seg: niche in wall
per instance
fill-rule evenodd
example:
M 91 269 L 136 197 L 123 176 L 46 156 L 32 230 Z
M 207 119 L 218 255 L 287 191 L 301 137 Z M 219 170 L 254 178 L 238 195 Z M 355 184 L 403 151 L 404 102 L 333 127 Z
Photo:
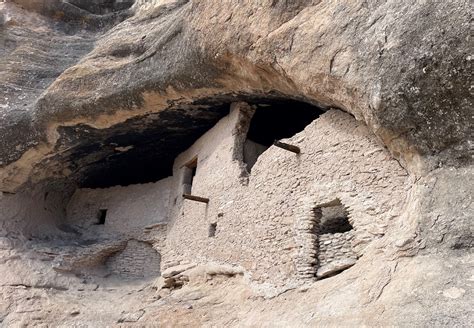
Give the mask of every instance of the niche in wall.
M 329 234 L 344 233 L 349 231 L 353 229 L 353 228 L 349 221 L 348 214 L 347 210 L 345 209 L 344 205 L 340 204 L 340 201 L 336 201 L 339 202 L 335 205 L 322 208 L 322 214 L 319 231 L 320 234 Z
M 291 100 L 272 100 L 264 103 L 256 104 L 256 109 L 251 121 L 246 140 L 243 149 L 243 159 L 249 173 L 260 155 L 272 145 L 275 140 L 291 137 L 297 133 L 302 131 L 306 126 L 321 115 L 324 111 L 320 108 L 307 103 Z

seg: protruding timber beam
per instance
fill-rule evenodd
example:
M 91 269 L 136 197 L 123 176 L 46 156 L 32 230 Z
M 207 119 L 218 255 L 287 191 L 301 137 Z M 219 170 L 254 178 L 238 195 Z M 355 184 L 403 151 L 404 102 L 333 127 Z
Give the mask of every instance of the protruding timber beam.
M 281 142 L 277 140 L 275 140 L 273 144 L 278 147 L 291 152 L 298 154 L 300 154 L 300 148 L 296 146 Z
M 183 198 L 190 200 L 191 200 L 208 204 L 210 199 L 201 197 L 188 194 L 183 194 Z

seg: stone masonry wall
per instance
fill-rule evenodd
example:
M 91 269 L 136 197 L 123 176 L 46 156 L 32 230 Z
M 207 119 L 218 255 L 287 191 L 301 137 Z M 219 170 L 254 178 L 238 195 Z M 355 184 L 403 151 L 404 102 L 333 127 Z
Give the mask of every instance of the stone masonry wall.
M 74 194 L 67 207 L 67 215 L 66 224 L 80 233 L 84 244 L 79 250 L 75 250 L 71 255 L 72 266 L 79 267 L 81 272 L 87 271 L 92 275 L 96 269 L 102 268 L 105 261 L 105 268 L 118 277 L 125 279 L 133 279 L 146 278 L 159 275 L 161 258 L 159 252 L 163 246 L 166 235 L 171 178 L 167 178 L 154 183 L 115 187 L 100 189 L 78 189 Z M 85 258 L 81 253 L 89 254 L 89 258 L 104 259 L 94 268 L 84 263 Z M 101 209 L 108 209 L 104 224 L 98 224 L 98 214 Z
M 336 260 L 351 259 L 357 259 L 357 255 L 352 248 L 351 242 L 354 237 L 354 231 L 347 231 L 349 232 L 330 234 L 323 234 L 319 236 L 319 241 L 318 258 L 319 266 L 323 266 L 328 264 Z
M 329 111 L 307 126 L 305 130 L 284 141 L 302 148 L 298 155 L 273 146 L 259 156 L 249 175 L 243 162 L 243 148 L 252 112 L 249 105 L 233 104 L 230 114 L 221 120 L 175 160 L 173 177 L 151 184 L 92 190 L 83 189 L 76 192 L 68 207 L 68 221 L 94 230 L 97 210 L 104 207 L 108 209 L 105 225 L 100 228 L 123 234 L 160 222 L 167 222 L 166 242 L 159 249 L 164 263 L 194 262 L 201 263 L 214 262 L 238 265 L 248 272 L 252 280 L 258 283 L 270 283 L 277 287 L 304 279 L 314 279 L 318 264 L 319 237 L 313 232 L 316 226 L 315 207 L 338 199 L 345 207 L 353 227 L 350 256 L 360 256 L 373 239 L 384 234 L 393 219 L 403 211 L 405 197 L 411 185 L 406 172 L 377 141 L 364 125 L 346 113 L 336 110 Z M 197 157 L 197 167 L 191 191 L 193 195 L 211 199 L 208 204 L 183 199 L 185 165 Z M 340 255 L 327 253 L 323 246 L 320 255 L 322 262 Z M 347 249 L 340 236 L 333 236 L 343 251 Z M 209 236 L 210 226 L 215 233 Z M 133 257 L 126 256 L 130 262 Z
M 106 265 L 107 269 L 112 273 L 118 275 L 122 278 L 129 279 L 135 279 L 157 277 L 160 273 L 160 263 L 161 259 L 159 254 L 150 244 L 134 240 L 129 240 L 125 249 L 107 260 Z
M 213 261 L 238 265 L 251 272 L 251 280 L 279 285 L 287 283 L 299 277 L 298 259 L 304 259 L 304 264 L 314 266 L 303 278 L 315 277 L 314 267 L 317 263 L 317 237 L 309 230 L 302 239 L 300 228 L 311 228 L 314 222 L 304 221 L 300 218 L 313 219 L 315 206 L 338 199 L 345 205 L 354 228 L 352 243 L 354 253 L 360 256 L 371 241 L 384 233 L 394 218 L 404 211 L 405 197 L 411 186 L 407 173 L 378 142 L 363 124 L 344 112 L 332 109 L 307 126 L 305 130 L 284 141 L 301 147 L 301 154 L 297 155 L 273 146 L 259 157 L 250 174 L 246 178 L 244 165 L 234 154 L 245 138 L 246 130 L 241 121 L 248 122 L 248 117 L 240 114 L 235 105 L 229 116 L 223 119 L 203 136 L 190 148 L 176 159 L 174 167 L 174 193 L 171 197 L 170 216 L 169 228 L 163 255 L 165 261 L 178 260 L 201 262 Z M 181 199 L 180 178 L 184 165 L 195 157 L 199 159 L 191 194 L 211 199 L 208 204 Z M 210 224 L 215 224 L 215 234 L 212 238 L 208 236 Z
M 103 232 L 124 234 L 127 235 L 135 235 L 141 232 L 145 227 L 162 222 L 167 222 L 168 208 L 171 182 L 171 178 L 166 178 L 155 183 L 141 184 L 124 187 L 120 186 L 102 189 L 78 189 L 73 196 L 68 205 L 67 210 L 67 223 L 85 228 Z M 100 209 L 107 209 L 107 213 L 104 226 L 97 225 L 98 219 L 98 213 Z

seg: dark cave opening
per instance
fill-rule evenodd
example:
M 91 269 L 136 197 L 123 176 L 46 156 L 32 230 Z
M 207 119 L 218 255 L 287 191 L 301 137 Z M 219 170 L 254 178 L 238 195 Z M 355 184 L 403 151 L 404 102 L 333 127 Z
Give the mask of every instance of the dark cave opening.
M 309 124 L 320 116 L 325 110 L 308 103 L 292 100 L 278 100 L 276 101 L 263 102 L 256 105 L 256 110 L 251 122 L 244 147 L 244 154 L 243 158 L 249 172 L 261 154 L 272 145 L 274 141 L 290 137 L 302 131 Z
M 57 145 L 58 159 L 73 172 L 70 176 L 82 188 L 103 188 L 155 182 L 172 175 L 173 164 L 176 157 L 191 146 L 194 142 L 211 128 L 222 118 L 229 114 L 231 102 L 244 101 L 257 108 L 251 121 L 244 148 L 244 159 L 249 171 L 256 160 L 275 140 L 290 137 L 301 131 L 310 123 L 325 111 L 321 108 L 310 104 L 270 94 L 266 97 L 230 95 L 197 101 L 183 108 L 177 108 L 133 118 L 104 129 L 99 129 L 83 124 L 58 128 L 61 137 Z
M 97 215 L 97 225 L 104 225 L 105 223 L 106 218 L 107 214 L 107 209 L 100 209 Z
M 189 109 L 177 109 L 130 119 L 106 129 L 96 129 L 87 125 L 80 125 L 60 128 L 61 139 L 58 149 L 67 148 L 61 155 L 62 159 L 73 172 L 72 176 L 76 179 L 80 188 L 105 188 L 119 185 L 124 186 L 135 184 L 156 182 L 173 174 L 172 170 L 175 157 L 188 148 L 201 136 L 221 119 L 229 113 L 229 104 L 207 106 Z

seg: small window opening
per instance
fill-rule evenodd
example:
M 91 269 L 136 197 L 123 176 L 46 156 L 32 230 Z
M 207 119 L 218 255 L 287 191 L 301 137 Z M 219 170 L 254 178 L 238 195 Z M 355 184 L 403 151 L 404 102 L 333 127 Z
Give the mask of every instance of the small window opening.
M 319 232 L 321 234 L 329 234 L 342 233 L 347 232 L 353 229 L 353 228 L 348 219 L 348 213 L 343 205 L 334 205 L 336 206 L 324 207 L 322 209 L 322 215 Z
M 326 204 L 315 208 L 314 212 L 317 217 L 317 223 L 314 231 L 317 235 L 315 246 L 317 253 L 317 270 L 316 274 L 319 279 L 329 278 L 345 270 L 354 265 L 358 257 L 352 246 L 355 232 L 349 220 L 349 214 L 345 206 L 341 203 L 338 198 L 332 202 Z
M 281 101 L 269 101 L 266 103 L 256 105 L 256 109 L 251 121 L 243 149 L 243 159 L 249 173 L 260 155 L 272 145 L 275 140 L 292 137 L 297 133 L 302 131 L 309 124 L 317 118 L 324 112 L 321 108 L 302 102 L 292 100 Z
M 209 226 L 208 233 L 208 237 L 215 237 L 216 233 L 217 225 L 217 223 L 211 223 Z
M 183 181 L 183 193 L 186 194 L 191 194 L 193 182 L 197 171 L 197 165 L 198 161 L 197 158 L 195 158 L 184 166 Z
M 105 224 L 105 220 L 107 215 L 107 209 L 100 209 L 98 213 L 97 218 L 98 220 L 96 224 L 99 225 L 103 225 Z

